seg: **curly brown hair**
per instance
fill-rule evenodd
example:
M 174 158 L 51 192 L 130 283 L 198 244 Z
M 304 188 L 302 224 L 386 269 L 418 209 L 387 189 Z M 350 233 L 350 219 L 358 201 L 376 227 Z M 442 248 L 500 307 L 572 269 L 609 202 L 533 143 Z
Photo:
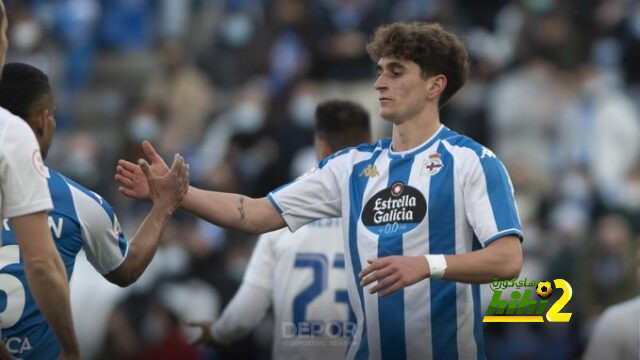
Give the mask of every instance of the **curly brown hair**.
M 464 84 L 469 72 L 469 64 L 468 55 L 462 41 L 455 35 L 446 31 L 438 23 L 416 22 L 397 22 L 392 24 L 380 26 L 376 30 L 367 46 L 367 50 L 373 61 L 378 61 L 381 57 L 390 56 L 415 62 L 421 69 L 424 77 L 442 74 L 447 78 L 447 84 L 440 97 L 439 102 L 440 107 L 446 103 Z

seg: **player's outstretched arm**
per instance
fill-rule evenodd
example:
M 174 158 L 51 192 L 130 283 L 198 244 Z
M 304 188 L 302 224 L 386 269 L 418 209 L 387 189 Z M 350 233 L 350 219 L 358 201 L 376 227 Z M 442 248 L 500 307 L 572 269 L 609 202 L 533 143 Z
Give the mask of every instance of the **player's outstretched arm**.
M 442 279 L 466 283 L 485 283 L 493 281 L 497 277 L 501 279 L 511 279 L 519 275 L 522 264 L 522 252 L 519 238 L 512 236 L 506 236 L 496 240 L 483 249 L 464 254 L 445 256 L 447 267 Z M 367 290 L 372 294 L 380 291 L 380 296 L 385 297 L 404 287 L 412 285 L 431 276 L 428 260 L 423 256 L 391 256 L 368 260 L 369 264 L 360 274 L 362 287 L 377 281 L 375 285 Z
M 136 281 L 144 271 L 152 259 L 157 249 L 161 235 L 172 214 L 179 206 L 187 191 L 189 179 L 189 167 L 181 156 L 175 155 L 173 164 L 169 172 L 161 176 L 154 175 L 146 161 L 141 160 L 141 166 L 149 192 L 149 196 L 154 205 L 138 229 L 130 243 L 127 257 L 123 264 L 113 271 L 104 276 L 110 281 L 120 286 L 127 286 Z
M 266 197 L 257 199 L 237 194 L 209 191 L 200 189 L 190 186 L 181 204 L 182 208 L 208 221 L 220 226 L 254 234 L 259 234 L 278 229 L 286 225 L 284 219 L 272 205 Z M 119 191 L 126 196 L 138 199 L 149 199 L 149 189 L 140 166 L 124 160 L 119 160 L 115 177 L 119 185 Z M 149 142 L 145 141 L 142 145 L 144 152 L 151 162 L 149 167 L 154 175 L 163 175 L 168 171 L 168 167 Z
M 55 335 L 59 341 L 62 348 L 61 358 L 68 359 L 79 359 L 79 349 L 75 334 L 71 313 L 69 297 L 69 289 L 66 271 L 49 232 L 47 212 L 44 211 L 12 218 L 12 223 L 23 257 L 26 277 L 30 286 L 30 290 L 38 306 L 51 326 Z

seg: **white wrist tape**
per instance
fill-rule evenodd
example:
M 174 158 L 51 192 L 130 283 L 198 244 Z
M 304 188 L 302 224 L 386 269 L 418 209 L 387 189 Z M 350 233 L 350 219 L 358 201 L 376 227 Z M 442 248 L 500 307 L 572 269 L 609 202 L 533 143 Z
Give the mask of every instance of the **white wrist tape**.
M 439 254 L 435 255 L 429 254 L 425 256 L 428 262 L 430 269 L 430 278 L 439 279 L 443 278 L 447 265 L 444 255 Z

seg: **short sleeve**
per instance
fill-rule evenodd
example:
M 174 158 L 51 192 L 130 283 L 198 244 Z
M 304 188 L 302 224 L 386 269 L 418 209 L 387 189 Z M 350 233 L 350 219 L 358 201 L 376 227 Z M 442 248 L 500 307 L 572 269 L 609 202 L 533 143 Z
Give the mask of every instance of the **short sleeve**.
M 465 164 L 466 170 L 463 186 L 463 193 L 467 218 L 479 240 L 485 246 L 499 238 L 510 235 L 514 235 L 522 239 L 522 231 L 514 196 L 513 188 L 505 167 L 495 155 L 486 148 L 482 148 L 481 154 L 474 153 L 467 158 L 469 162 Z
M 0 213 L 5 219 L 51 209 L 53 205 L 47 183 L 48 169 L 44 166 L 37 141 L 31 129 L 21 119 L 12 119 L 5 125 L 4 134 L 0 133 L 0 179 L 1 203 Z
M 128 253 L 129 245 L 116 216 L 111 207 L 106 201 L 96 194 L 85 189 L 81 189 L 75 186 L 70 186 L 77 212 L 78 218 L 82 228 L 83 246 L 87 259 L 98 272 L 104 275 L 114 270 L 124 262 Z
M 341 213 L 341 197 L 340 182 L 344 160 L 346 160 L 346 156 L 340 156 L 325 162 L 321 162 L 319 166 L 312 169 L 294 181 L 271 192 L 268 197 L 272 204 L 283 217 L 289 228 L 292 232 L 304 225 L 318 219 L 339 217 Z

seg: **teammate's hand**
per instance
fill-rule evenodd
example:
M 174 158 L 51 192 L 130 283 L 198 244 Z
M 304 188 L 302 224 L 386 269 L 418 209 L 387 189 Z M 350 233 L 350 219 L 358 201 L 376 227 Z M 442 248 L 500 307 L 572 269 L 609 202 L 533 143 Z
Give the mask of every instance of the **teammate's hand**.
M 186 325 L 193 327 L 200 328 L 202 332 L 199 338 L 192 342 L 192 345 L 198 345 L 200 344 L 213 347 L 221 346 L 214 338 L 211 332 L 211 328 L 214 322 L 212 321 L 204 321 L 202 322 L 187 322 Z
M 149 188 L 145 177 L 140 166 L 125 160 L 120 159 L 117 166 L 115 178 L 119 185 L 118 189 L 124 196 L 140 199 L 149 199 Z M 160 176 L 167 174 L 169 172 L 169 168 L 162 158 L 148 141 L 144 140 L 142 144 L 142 148 L 145 154 L 150 161 L 150 167 L 153 174 Z
M 138 162 L 147 181 L 149 196 L 153 203 L 157 206 L 168 209 L 171 213 L 178 208 L 185 194 L 187 193 L 189 180 L 189 165 L 185 164 L 183 159 L 179 154 L 175 154 L 173 163 L 169 172 L 162 176 L 158 176 L 152 173 L 150 166 L 144 159 L 140 159 Z
M 404 287 L 412 285 L 430 276 L 429 264 L 424 256 L 389 256 L 371 260 L 367 260 L 369 265 L 360 272 L 361 284 L 364 287 L 375 281 L 379 282 L 367 291 L 371 294 L 381 291 L 379 297 L 385 297 Z

